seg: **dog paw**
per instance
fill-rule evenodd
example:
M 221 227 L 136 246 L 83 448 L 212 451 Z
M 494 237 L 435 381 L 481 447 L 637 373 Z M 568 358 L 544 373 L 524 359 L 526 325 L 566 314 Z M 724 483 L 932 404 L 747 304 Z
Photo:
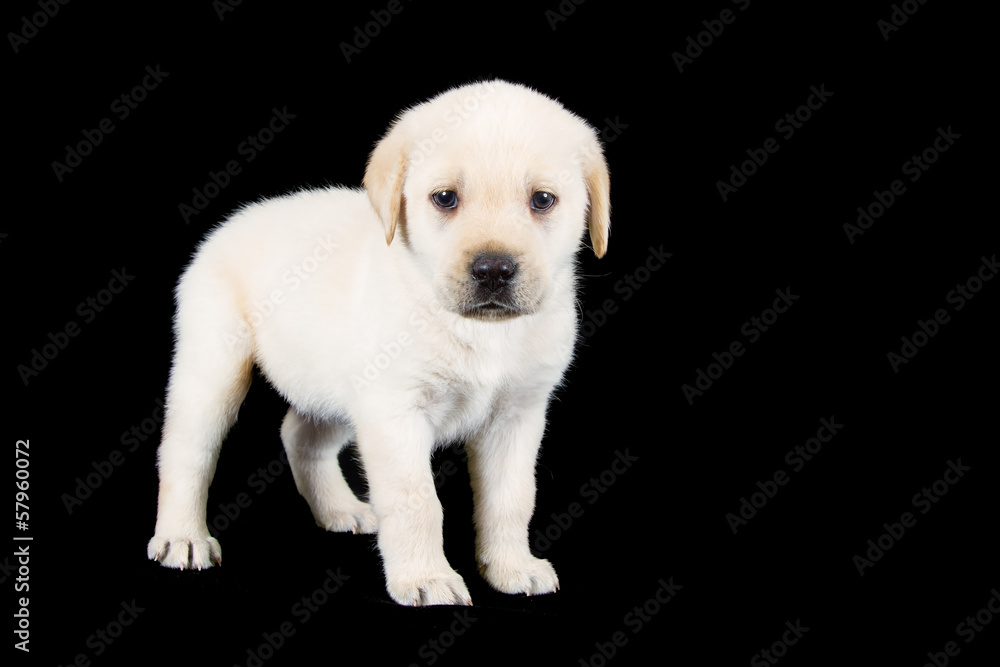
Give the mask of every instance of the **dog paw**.
M 148 559 L 159 562 L 162 566 L 178 569 L 206 569 L 215 565 L 221 565 L 221 547 L 217 540 L 211 536 L 197 537 L 182 536 L 166 537 L 156 535 L 149 541 L 147 548 Z
M 369 504 L 360 502 L 346 510 L 331 510 L 315 516 L 316 524 L 328 531 L 337 532 L 351 532 L 357 534 L 373 534 L 377 532 L 377 519 Z
M 501 592 L 512 594 L 540 595 L 554 592 L 559 589 L 558 578 L 552 565 L 546 560 L 528 556 L 517 560 L 498 561 L 486 564 L 480 563 L 479 568 L 482 575 L 491 586 Z
M 471 597 L 462 577 L 452 570 L 423 574 L 410 574 L 390 578 L 387 582 L 387 589 L 391 598 L 399 604 L 409 606 L 452 605 L 472 605 Z

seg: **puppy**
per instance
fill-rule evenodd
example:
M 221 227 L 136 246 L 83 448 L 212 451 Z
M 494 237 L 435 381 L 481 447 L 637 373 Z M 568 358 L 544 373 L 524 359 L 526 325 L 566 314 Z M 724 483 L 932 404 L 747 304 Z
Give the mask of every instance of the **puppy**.
M 221 445 L 248 390 L 254 363 L 291 405 L 280 430 L 296 485 L 319 525 L 328 530 L 376 533 L 390 597 L 404 605 L 471 604 L 466 584 L 445 559 L 441 515 L 430 464 L 433 448 L 457 441 L 466 443 L 475 509 L 476 553 L 482 575 L 495 589 L 507 593 L 544 594 L 559 588 L 554 567 L 529 553 L 528 524 L 534 508 L 536 458 L 543 434 L 548 400 L 571 361 L 578 323 L 575 295 L 575 257 L 587 228 L 594 254 L 604 256 L 609 239 L 609 172 L 594 129 L 551 99 L 521 85 L 495 80 L 452 89 L 401 114 L 370 155 L 362 190 L 339 188 L 303 191 L 245 206 L 207 236 L 177 286 L 176 344 L 159 455 L 158 517 L 147 555 L 167 567 L 199 570 L 221 562 L 221 547 L 206 529 L 206 501 Z M 368 503 L 357 498 L 343 478 L 337 455 L 350 442 L 356 443 L 368 486 Z

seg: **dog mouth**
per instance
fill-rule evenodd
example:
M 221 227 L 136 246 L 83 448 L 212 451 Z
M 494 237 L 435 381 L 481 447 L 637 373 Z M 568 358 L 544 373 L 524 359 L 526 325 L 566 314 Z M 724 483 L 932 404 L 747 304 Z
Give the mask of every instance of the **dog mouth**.
M 459 310 L 460 314 L 468 318 L 492 321 L 509 319 L 523 315 L 526 312 L 520 306 L 505 299 L 499 298 L 493 298 L 465 306 Z

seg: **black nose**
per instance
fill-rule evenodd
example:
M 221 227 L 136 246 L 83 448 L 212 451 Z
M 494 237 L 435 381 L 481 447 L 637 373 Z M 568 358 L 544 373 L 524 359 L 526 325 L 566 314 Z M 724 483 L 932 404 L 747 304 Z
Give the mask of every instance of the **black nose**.
M 516 264 L 511 257 L 500 255 L 484 254 L 476 257 L 471 264 L 471 275 L 480 287 L 484 288 L 491 293 L 496 293 L 504 290 L 514 278 L 516 273 Z

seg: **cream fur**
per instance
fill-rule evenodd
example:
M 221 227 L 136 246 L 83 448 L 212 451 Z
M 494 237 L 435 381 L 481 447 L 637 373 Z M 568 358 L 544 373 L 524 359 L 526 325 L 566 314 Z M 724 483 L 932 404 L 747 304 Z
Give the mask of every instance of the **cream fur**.
M 444 557 L 441 509 L 429 465 L 433 447 L 465 440 L 475 501 L 476 551 L 482 574 L 493 587 L 507 593 L 548 594 L 559 587 L 553 566 L 529 554 L 528 524 L 534 508 L 536 455 L 543 435 L 547 402 L 570 362 L 576 334 L 575 256 L 587 225 L 595 254 L 606 252 L 609 223 L 608 171 L 593 129 L 551 99 L 517 84 L 490 81 L 454 89 L 402 113 L 372 153 L 365 176 L 366 191 L 338 188 L 303 191 L 244 207 L 207 236 L 177 287 L 176 345 L 159 456 L 160 491 L 155 533 L 147 555 L 168 567 L 202 569 L 221 562 L 221 547 L 206 529 L 206 500 L 221 444 L 238 413 L 255 363 L 291 405 L 280 432 L 298 486 L 319 525 L 331 531 L 377 532 L 390 597 L 401 604 L 470 604 L 468 589 Z M 487 308 L 470 266 L 483 253 L 511 258 L 517 274 Z M 357 498 L 342 477 L 336 454 L 349 442 L 356 442 L 369 487 L 368 503 Z M 557 203 L 545 212 L 531 210 L 532 195 L 541 190 L 555 195 Z M 435 204 L 430 195 L 443 190 L 456 192 L 459 204 L 451 211 Z

